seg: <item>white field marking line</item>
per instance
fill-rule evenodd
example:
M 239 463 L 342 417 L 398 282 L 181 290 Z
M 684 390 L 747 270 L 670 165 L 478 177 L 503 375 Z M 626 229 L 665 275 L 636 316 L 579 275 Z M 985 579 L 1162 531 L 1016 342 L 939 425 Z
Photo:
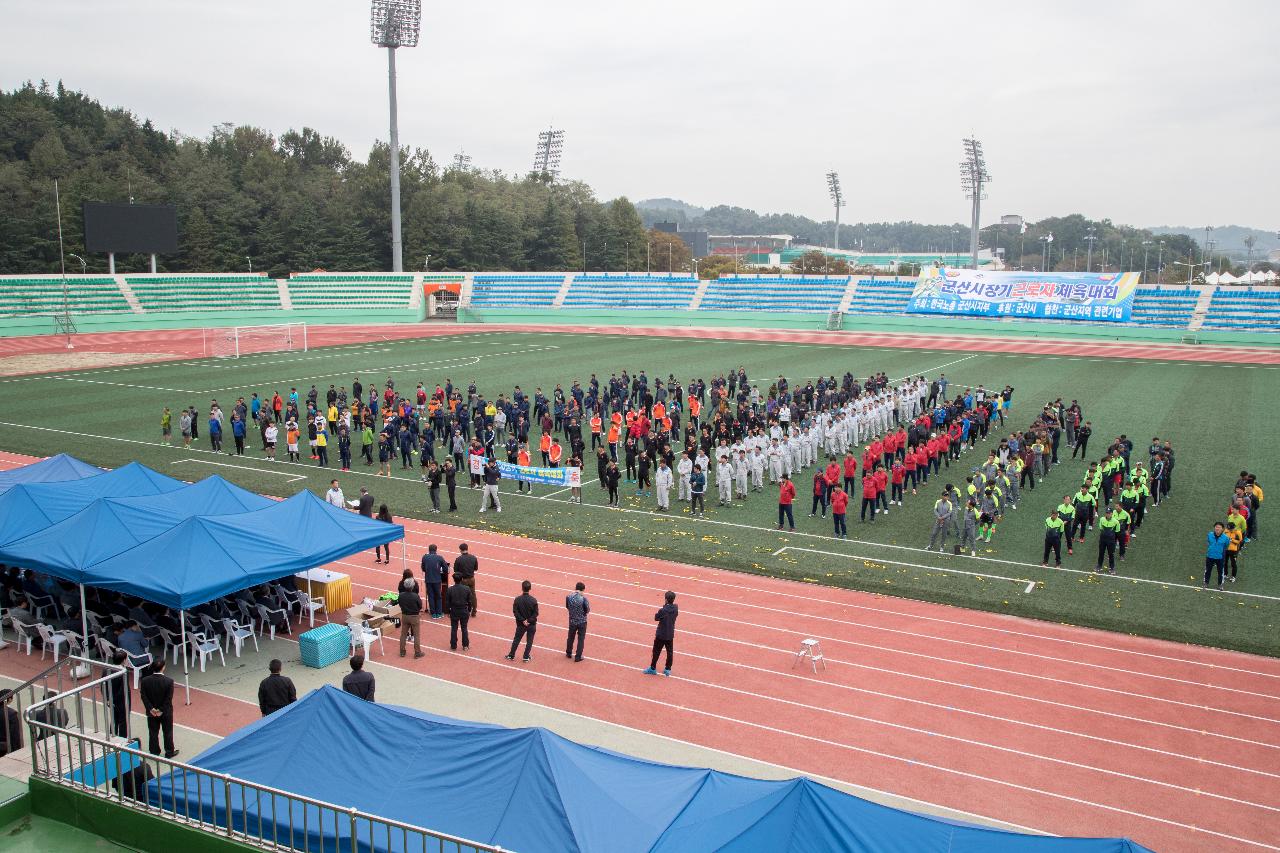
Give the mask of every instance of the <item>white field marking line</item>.
M 253 471 L 259 473 L 287 477 L 289 482 L 306 479 L 306 475 L 297 475 L 282 471 L 272 471 L 268 469 L 259 469 L 237 464 L 195 459 L 179 459 L 168 463 L 171 465 L 194 464 L 209 465 Z
M 0 421 L 0 426 L 7 426 L 30 429 L 61 434 L 115 441 L 119 442 L 152 446 L 161 446 L 156 442 L 112 436 L 106 436 L 33 425 Z M 619 511 L 643 514 L 651 518 L 662 518 L 673 521 L 692 520 L 673 516 L 664 516 L 648 511 L 623 508 L 614 510 Z M 716 524 L 747 529 L 760 530 L 769 530 L 763 528 L 731 522 L 725 522 L 708 519 L 698 519 L 704 523 Z M 838 542 L 847 540 L 838 540 L 832 537 L 814 534 L 795 532 L 786 535 L 803 536 Z M 976 559 L 1014 565 L 1030 566 L 1030 564 L 1025 564 L 1012 561 L 989 558 L 973 558 L 965 556 L 965 559 Z M 379 477 L 375 472 L 354 471 L 340 472 L 344 475 L 352 475 L 370 477 Z M 278 464 L 314 469 L 321 466 L 306 465 L 300 462 L 277 461 Z M 1222 688 L 1191 681 L 1183 681 L 1194 686 L 1207 687 L 1214 689 L 1232 690 L 1236 692 L 1247 692 L 1235 690 L 1231 688 Z M 1277 597 L 1246 593 L 1230 593 L 1228 594 L 1248 595 L 1259 598 L 1275 600 Z M 890 545 L 884 544 L 885 547 L 916 551 L 923 551 L 923 549 L 911 548 L 907 546 Z M 213 454 L 213 451 L 199 448 L 193 448 L 183 452 L 194 452 L 208 454 Z M 507 496 L 528 497 L 534 499 L 545 499 L 539 496 L 527 495 L 507 492 Z M 1089 664 L 1076 661 L 1070 662 L 1095 668 L 1112 669 L 1098 664 Z M 1138 672 L 1133 674 L 1158 678 L 1169 678 L 1165 676 L 1158 676 L 1147 673 Z M 412 482 L 412 478 L 392 474 L 392 478 Z M 544 498 L 555 502 L 570 505 L 568 501 L 555 498 Z M 879 545 L 882 543 L 874 543 L 861 539 L 852 541 L 873 545 Z M 602 505 L 592 504 L 581 504 L 577 506 L 589 506 L 603 508 L 609 508 Z M 949 638 L 934 638 L 947 642 L 963 642 Z M 257 471 L 262 469 L 242 465 L 246 470 Z M 865 626 L 877 630 L 892 630 L 875 626 Z M 1031 654 L 1031 653 L 1005 649 L 1017 654 Z M 990 649 L 987 645 L 969 643 L 969 645 L 979 645 L 985 649 Z M 1125 580 L 1137 581 L 1146 579 L 1128 578 Z M 481 530 L 481 532 L 488 532 L 477 528 L 466 528 L 470 530 Z M 1079 572 L 1083 574 L 1093 574 L 1088 572 Z M 1132 671 L 1126 670 L 1119 670 L 1128 673 Z M 1062 571 L 1080 571 L 1063 569 Z M 1148 581 L 1152 583 L 1161 583 L 1157 581 Z M 1063 660 L 1056 658 L 1049 658 L 1053 660 Z M 327 472 L 333 469 L 324 468 Z M 1158 701 L 1174 701 L 1164 699 Z M 963 664 L 967 665 L 976 666 L 976 664 Z M 1027 677 L 1042 677 L 1031 675 Z M 910 634 L 915 637 L 919 634 Z M 1102 577 L 1115 577 L 1107 575 Z M 1187 587 L 1194 589 L 1199 589 L 1194 587 Z
M 789 550 L 828 555 L 866 561 L 879 562 L 925 570 L 964 575 L 985 579 L 989 578 L 994 579 L 1011 581 L 1018 584 L 1027 584 L 1023 592 L 1028 594 L 1034 591 L 1038 582 L 1025 578 L 1015 578 L 1002 575 L 973 572 L 961 570 L 927 566 L 920 564 L 866 557 L 858 555 L 789 546 L 785 546 L 773 552 L 771 556 L 778 556 Z
M 1065 678 L 1058 678 L 1039 673 L 1024 672 L 971 661 L 942 658 L 937 655 L 910 651 L 885 645 L 877 645 L 873 647 L 884 652 L 922 658 L 933 662 L 941 661 L 959 666 L 997 673 L 1007 676 L 1012 675 L 1057 684 L 1179 706 L 1211 711 L 1215 713 L 1280 724 L 1280 720 L 1244 712 L 1210 707 L 1202 703 L 1197 703 L 1070 680 Z M 848 620 L 842 620 L 819 616 L 810 616 L 812 620 L 830 622 L 896 634 L 900 634 L 938 641 L 942 638 L 895 629 L 891 629 Z M 863 643 L 834 636 L 816 635 L 821 641 L 853 647 L 857 649 L 871 647 L 869 643 Z M 500 563 L 568 575 L 569 573 L 550 567 L 542 567 L 520 562 L 488 558 Z M 737 624 L 737 620 L 712 614 L 699 613 L 700 618 Z M 794 632 L 762 622 L 759 627 L 769 631 L 780 631 L 793 638 Z M 776 608 L 765 607 L 744 602 L 732 602 L 738 606 L 775 612 Z M 1210 690 L 1229 690 L 1195 682 L 1184 682 Z M 955 640 L 950 642 L 986 649 L 986 645 Z M 691 593 L 683 593 L 688 598 L 702 599 L 709 597 Z M 1127 674 L 1142 674 L 1099 666 L 1097 668 L 1117 671 Z M 1264 694 L 1252 694 L 1245 691 L 1234 691 L 1267 698 Z M 1061 663 L 1064 659 L 1048 658 Z M 643 602 L 632 602 L 638 606 L 643 606 Z M 420 546 L 414 545 L 415 549 L 422 550 Z M 573 577 L 583 577 L 579 573 Z
M 547 499 L 554 495 L 568 491 L 576 487 L 566 487 L 549 493 L 546 495 L 540 495 L 536 497 Z M 579 487 L 584 487 L 589 484 L 597 482 L 598 478 L 594 478 L 587 481 L 583 481 Z
M 1158 817 L 1080 798 L 990 777 L 975 773 L 912 759 L 851 744 L 838 742 L 777 727 L 740 719 L 679 704 L 678 710 L 724 722 L 762 731 L 771 736 L 782 734 L 806 741 L 843 750 L 856 752 L 891 761 L 932 770 L 1079 804 L 1119 813 L 1192 831 L 1201 832 L 1239 842 L 1269 849 L 1280 849 L 1264 843 L 1250 840 L 1203 828 L 1180 823 L 1171 819 Z M 565 677 L 553 675 L 525 667 L 515 667 L 504 661 L 492 661 L 484 658 L 467 656 L 471 660 L 491 666 L 499 666 L 509 672 L 513 670 L 566 685 L 583 688 L 659 706 L 669 713 L 672 706 L 672 698 L 654 699 Z M 1265 810 L 1280 811 L 1280 808 L 1264 806 L 1221 795 L 1185 788 L 1167 783 L 1156 782 L 1111 771 L 1099 771 L 1142 782 L 1151 782 L 1156 785 L 1226 800 L 1232 803 L 1243 805 L 1256 805 Z M 639 668 L 593 659 L 599 662 L 635 671 Z M 446 654 L 443 650 L 430 646 L 425 646 L 428 651 Z M 788 703 L 807 709 L 812 707 L 799 703 Z M 1097 769 L 1081 765 L 1072 765 L 1088 770 Z M 414 672 L 385 663 L 401 671 Z M 745 691 L 732 691 L 754 696 Z M 686 680 L 673 675 L 676 680 Z M 771 763 L 765 760 L 761 763 Z
M 294 386 L 319 379 L 350 376 L 362 373 L 373 375 L 388 371 L 400 370 L 410 368 L 426 368 L 430 370 L 453 369 L 462 369 L 479 363 L 482 359 L 513 355 L 520 355 L 557 349 L 555 345 L 521 350 L 515 350 L 493 353 L 484 353 L 477 355 L 463 355 L 429 361 L 374 367 L 359 367 L 335 373 L 302 377 L 288 377 L 281 379 L 264 380 L 255 384 L 259 386 L 288 384 Z M 244 389 L 244 383 L 237 385 L 213 389 L 197 393 L 211 393 Z
M 850 601 L 845 602 L 828 599 L 826 603 L 836 606 L 847 607 L 878 613 L 888 612 L 905 618 L 918 619 L 979 630 L 1087 647 L 1091 649 L 1112 651 L 1129 656 L 1140 656 L 1190 665 L 1200 666 L 1232 672 L 1271 678 L 1280 678 L 1280 674 L 1240 668 L 1209 662 L 1116 647 L 1025 631 L 1020 631 L 989 625 L 981 625 L 964 621 L 901 611 L 886 611 L 881 607 L 872 607 Z M 465 531 L 470 532 L 474 541 L 476 534 L 487 535 L 498 541 L 485 541 L 487 547 L 511 550 L 521 553 L 530 553 L 529 545 L 517 547 L 501 542 L 510 535 L 473 528 L 461 527 L 431 520 L 410 519 L 419 525 L 426 524 L 448 526 L 458 531 L 458 536 L 465 538 Z M 573 554 L 557 555 L 557 560 L 569 560 L 637 572 L 644 571 L 653 574 L 661 574 L 656 569 L 641 568 L 601 562 L 593 549 L 588 549 L 583 546 L 549 542 L 533 539 L 549 545 L 558 544 L 565 547 L 588 552 L 591 556 L 577 556 Z M 641 557 L 640 559 L 662 562 L 685 569 L 703 572 L 725 572 L 730 570 L 704 566 L 698 566 L 652 557 Z M 701 577 L 698 582 L 716 586 L 731 587 L 736 590 L 743 588 L 738 584 Z M 783 596 L 806 602 L 811 601 L 811 596 L 781 592 L 769 592 L 769 596 Z M 763 575 L 771 580 L 791 584 L 803 583 L 796 580 Z M 418 529 L 413 532 L 429 537 L 430 531 Z M 882 593 L 857 593 L 861 595 L 871 595 L 882 596 Z M 765 592 L 756 587 L 752 591 Z M 813 586 L 805 584 L 807 590 Z M 609 554 L 619 554 L 610 550 Z M 611 580 L 607 578 L 596 578 L 602 580 Z M 416 525 L 406 525 L 411 528 Z
M 366 660 L 366 665 L 384 666 L 397 672 L 431 682 L 472 691 L 504 701 L 518 703 L 595 724 L 601 725 L 738 760 L 745 760 L 775 768 L 802 777 L 825 783 L 856 788 L 888 799 L 917 804 L 927 808 L 967 817 L 988 825 L 1010 827 L 1017 831 L 1039 835 L 1051 835 L 1044 831 L 872 787 L 855 782 L 817 774 L 766 760 L 731 752 L 597 717 L 456 681 L 451 681 L 397 665 L 390 661 L 378 662 L 371 657 Z M 492 666 L 502 665 L 497 662 L 463 653 L 450 651 L 426 645 L 424 651 L 450 657 L 462 657 Z M 656 701 L 604 688 L 595 688 L 611 693 L 652 703 Z M 298 644 L 297 640 L 287 636 L 277 636 L 276 640 Z M 581 684 L 554 676 L 545 676 L 570 684 Z M 248 704 L 254 703 L 226 695 L 230 699 Z M 932 819 L 933 815 L 921 813 L 923 817 Z
M 967 361 L 971 359 L 986 355 L 986 353 L 977 353 L 934 367 L 932 367 L 895 379 L 889 381 L 894 382 L 900 382 L 913 376 L 918 376 L 926 374 L 936 370 L 941 370 L 947 367 Z
M 1210 759 L 1046 725 L 982 712 L 820 679 L 785 670 L 774 670 L 729 660 L 683 652 L 684 657 L 759 673 L 772 677 L 780 676 L 813 684 L 949 712 L 955 712 L 988 720 L 1070 736 L 1204 764 L 1209 764 L 1236 771 L 1280 779 L 1280 774 L 1231 764 Z M 681 633 L 712 640 L 717 640 L 775 653 L 785 659 L 795 659 L 795 652 L 696 632 Z M 592 637 L 649 650 L 651 644 L 592 632 Z M 599 613 L 598 617 L 636 626 L 637 620 Z M 632 604 L 636 603 L 610 596 L 595 594 L 595 598 Z M 353 587 L 376 591 L 380 588 L 353 580 Z M 471 633 L 503 641 L 502 636 L 475 631 Z M 371 569 L 375 573 L 397 576 L 393 570 Z M 486 577 L 496 577 L 517 583 L 518 579 L 486 573 Z M 699 678 L 698 683 L 713 687 L 722 686 Z M 567 623 L 548 625 L 559 630 L 567 630 Z M 766 699 L 775 697 L 740 691 Z M 855 715 L 857 719 L 880 721 Z M 927 734 L 938 734 L 927 730 L 919 730 Z M 547 620 L 540 620 L 539 625 L 547 625 Z M 344 565 L 359 565 L 338 561 Z M 973 741 L 982 745 L 989 745 L 981 741 Z
M 131 384 L 57 375 L 57 374 L 42 378 L 46 380 L 55 380 L 95 384 L 144 390 L 150 390 L 175 393 L 190 394 L 199 394 L 204 392 L 156 386 Z

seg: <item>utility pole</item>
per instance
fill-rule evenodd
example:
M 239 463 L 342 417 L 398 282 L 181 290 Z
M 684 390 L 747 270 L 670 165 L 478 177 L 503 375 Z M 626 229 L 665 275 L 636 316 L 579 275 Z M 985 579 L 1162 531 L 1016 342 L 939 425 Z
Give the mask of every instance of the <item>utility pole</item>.
M 1086 266 L 1086 272 L 1091 272 L 1091 265 L 1093 248 L 1097 238 L 1095 226 L 1090 225 L 1084 238 L 1088 243 Z

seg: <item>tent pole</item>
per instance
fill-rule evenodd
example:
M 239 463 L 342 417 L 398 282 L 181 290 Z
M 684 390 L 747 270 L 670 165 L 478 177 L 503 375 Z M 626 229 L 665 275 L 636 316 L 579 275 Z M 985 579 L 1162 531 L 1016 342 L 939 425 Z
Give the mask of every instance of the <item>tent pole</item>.
M 402 569 L 408 569 L 407 560 L 407 537 L 402 538 Z
M 187 648 L 187 634 L 185 626 L 185 610 L 180 608 L 180 630 L 181 634 L 180 639 L 183 651 L 184 673 L 185 704 L 189 706 L 191 703 L 190 697 L 189 674 Z
M 79 583 L 79 588 L 82 627 L 83 653 L 87 656 L 89 652 L 86 603 L 85 588 L 83 583 Z

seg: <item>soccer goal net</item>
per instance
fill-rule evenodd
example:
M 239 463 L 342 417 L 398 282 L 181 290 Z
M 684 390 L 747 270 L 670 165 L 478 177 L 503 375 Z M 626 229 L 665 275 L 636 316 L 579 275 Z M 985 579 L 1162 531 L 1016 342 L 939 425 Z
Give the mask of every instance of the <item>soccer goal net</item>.
M 211 329 L 207 332 L 210 355 L 221 358 L 236 358 L 247 354 L 283 351 L 307 351 L 307 327 L 305 323 L 282 324 Z

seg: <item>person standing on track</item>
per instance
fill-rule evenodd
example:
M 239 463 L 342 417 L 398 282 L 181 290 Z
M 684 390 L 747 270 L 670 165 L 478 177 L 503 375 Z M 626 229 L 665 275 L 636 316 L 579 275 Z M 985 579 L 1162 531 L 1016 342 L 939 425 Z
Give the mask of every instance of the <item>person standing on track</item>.
M 673 647 L 675 631 L 675 625 L 678 615 L 678 608 L 675 603 L 676 595 L 673 591 L 666 591 L 665 596 L 665 605 L 657 611 L 654 618 L 657 623 L 650 666 L 642 673 L 648 675 L 657 675 L 656 667 L 660 654 L 665 650 L 666 657 L 663 675 L 670 677 L 673 661 Z
M 430 543 L 428 549 L 428 553 L 424 554 L 420 562 L 422 571 L 430 618 L 437 619 L 443 615 L 442 600 L 442 584 L 448 575 L 449 565 L 438 553 L 438 549 L 436 543 Z
M 475 603 L 473 588 L 466 584 L 462 575 L 456 572 L 453 577 L 454 584 L 449 586 L 446 596 L 447 607 L 450 619 L 450 649 L 456 651 L 458 647 L 458 634 L 461 627 L 463 652 L 469 650 L 469 638 L 468 625 Z
M 453 564 L 455 584 L 461 584 L 467 586 L 471 590 L 470 603 L 471 603 L 469 617 L 476 617 L 478 612 L 478 598 L 475 591 L 476 587 L 475 575 L 478 569 L 478 559 L 470 553 L 467 543 L 460 543 L 459 548 L 459 554 Z
M 506 660 L 515 660 L 515 655 L 522 638 L 526 640 L 522 661 L 526 663 L 531 662 L 531 650 L 534 640 L 538 615 L 538 602 L 530 593 L 532 583 L 528 580 L 523 580 L 521 586 L 522 593 L 513 600 L 513 613 L 516 623 L 515 633 L 509 652 L 506 656 Z
M 589 601 L 584 594 L 585 584 L 580 581 L 575 584 L 575 591 L 566 597 L 566 606 L 568 613 L 568 636 L 566 644 L 566 657 L 578 662 L 583 661 L 583 652 L 590 607 Z M 574 649 L 576 638 L 576 654 Z

